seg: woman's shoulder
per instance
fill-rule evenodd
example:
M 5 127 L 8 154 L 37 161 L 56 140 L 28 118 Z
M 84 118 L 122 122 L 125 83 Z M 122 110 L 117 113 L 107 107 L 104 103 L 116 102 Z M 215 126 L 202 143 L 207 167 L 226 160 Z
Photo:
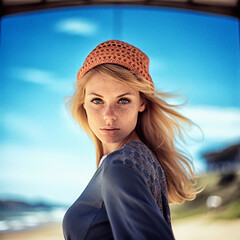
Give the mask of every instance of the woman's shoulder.
M 160 210 L 163 212 L 163 208 L 166 208 L 167 218 L 170 219 L 168 203 L 167 198 L 167 185 L 165 175 L 163 170 L 160 164 L 152 152 L 144 143 L 140 142 L 131 142 L 126 144 L 120 149 L 107 155 L 103 163 L 102 182 L 107 185 L 116 181 L 123 182 L 131 186 L 132 182 L 128 179 L 137 179 L 144 182 L 153 195 Z M 136 185 L 133 186 L 135 189 Z M 167 221 L 170 222 L 170 220 Z
M 109 154 L 108 155 L 105 160 L 105 167 L 109 167 L 119 165 L 136 170 L 138 172 L 146 178 L 150 178 L 151 179 L 157 175 L 160 177 L 164 175 L 163 172 L 162 168 L 160 164 L 153 153 L 151 151 L 145 144 L 141 142 L 134 141 L 124 145 L 123 147 Z

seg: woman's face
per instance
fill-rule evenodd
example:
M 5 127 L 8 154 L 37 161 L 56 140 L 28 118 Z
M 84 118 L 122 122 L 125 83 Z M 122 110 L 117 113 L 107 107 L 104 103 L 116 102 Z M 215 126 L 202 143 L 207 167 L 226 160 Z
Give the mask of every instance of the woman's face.
M 145 108 L 145 104 L 142 100 L 138 91 L 137 91 L 125 84 L 110 79 L 100 74 L 96 74 L 86 83 L 84 108 L 85 108 L 89 125 L 91 129 L 103 145 L 104 154 L 107 154 L 115 150 L 124 143 L 134 140 L 138 140 L 135 130 L 139 112 L 143 112 Z

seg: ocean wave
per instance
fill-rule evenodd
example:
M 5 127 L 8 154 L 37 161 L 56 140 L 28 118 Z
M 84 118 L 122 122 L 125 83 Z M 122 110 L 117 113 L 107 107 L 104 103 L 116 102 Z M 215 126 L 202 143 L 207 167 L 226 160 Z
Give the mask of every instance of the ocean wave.
M 52 223 L 57 223 L 62 221 L 64 214 L 67 210 L 64 208 L 57 208 L 51 210 L 45 211 L 47 210 L 29 211 L 17 212 L 13 213 L 12 211 L 8 213 L 9 212 L 4 212 L 4 218 L 0 219 L 0 233 L 20 231 L 28 230 Z

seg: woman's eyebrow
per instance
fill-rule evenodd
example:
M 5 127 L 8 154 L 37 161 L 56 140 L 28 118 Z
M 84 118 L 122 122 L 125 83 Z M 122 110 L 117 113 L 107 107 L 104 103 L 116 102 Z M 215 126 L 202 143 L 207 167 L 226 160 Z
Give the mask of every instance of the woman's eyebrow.
M 122 97 L 126 95 L 132 95 L 134 94 L 128 92 L 123 94 L 122 94 L 116 97 L 118 98 Z
M 91 92 L 88 94 L 86 95 L 95 95 L 100 97 L 104 97 L 96 93 L 92 92 Z
M 128 92 L 123 94 L 122 94 L 116 97 L 118 98 L 128 95 L 134 95 L 132 93 Z M 103 96 L 94 92 L 90 92 L 90 93 L 86 95 L 94 95 L 99 97 L 103 97 Z

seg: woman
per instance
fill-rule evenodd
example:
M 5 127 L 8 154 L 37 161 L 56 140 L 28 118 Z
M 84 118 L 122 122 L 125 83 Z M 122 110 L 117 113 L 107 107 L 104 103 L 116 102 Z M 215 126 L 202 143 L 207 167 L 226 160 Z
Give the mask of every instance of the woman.
M 192 180 L 194 175 L 186 157 L 175 148 L 176 140 L 182 138 L 182 126 L 192 122 L 176 112 L 173 106 L 168 104 L 165 100 L 168 95 L 155 90 L 148 68 L 149 60 L 147 56 L 136 47 L 120 41 L 112 40 L 98 45 L 87 57 L 82 68 L 78 71 L 76 91 L 70 102 L 73 116 L 95 142 L 98 168 L 88 185 L 81 195 L 66 213 L 63 222 L 64 237 L 68 240 L 95 239 L 121 239 L 125 240 L 132 239 L 141 240 L 174 239 L 171 226 L 169 203 L 177 203 L 195 198 L 196 193 Z

